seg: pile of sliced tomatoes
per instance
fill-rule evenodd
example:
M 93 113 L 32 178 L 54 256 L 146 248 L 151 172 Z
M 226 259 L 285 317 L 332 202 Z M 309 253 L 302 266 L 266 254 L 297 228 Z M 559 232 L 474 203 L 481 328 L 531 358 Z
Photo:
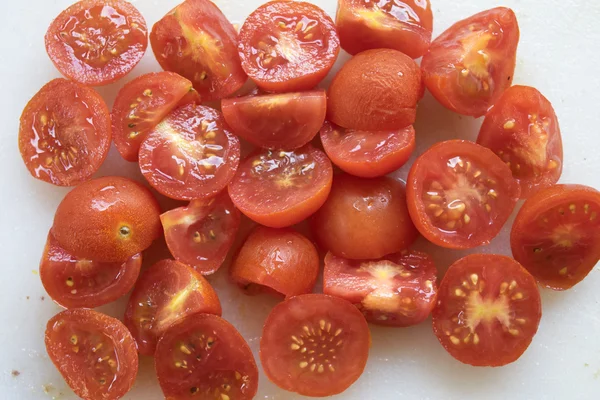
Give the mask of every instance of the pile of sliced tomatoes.
M 516 16 L 509 8 L 493 8 L 460 21 L 432 41 L 432 11 L 428 0 L 340 0 L 336 22 L 315 4 L 275 0 L 254 10 L 238 32 L 210 0 L 185 0 L 153 25 L 148 39 L 163 72 L 145 74 L 122 86 L 111 112 L 93 87 L 111 83 L 128 74 L 146 53 L 149 29 L 140 13 L 125 0 L 82 0 L 67 8 L 52 23 L 45 38 L 48 55 L 66 79 L 51 80 L 30 100 L 22 114 L 18 147 L 33 177 L 60 186 L 75 186 L 58 207 L 40 266 L 41 279 L 52 300 L 67 309 L 49 320 L 45 336 L 49 356 L 76 394 L 85 399 L 119 399 L 130 390 L 137 374 L 138 353 L 155 357 L 157 377 L 166 399 L 251 399 L 257 394 L 259 373 L 252 351 L 236 329 L 222 318 L 219 297 L 205 276 L 218 271 L 232 247 L 243 217 L 258 224 L 235 254 L 229 272 L 232 282 L 248 294 L 266 293 L 282 299 L 266 320 L 260 344 L 260 360 L 266 376 L 280 388 L 310 396 L 327 396 L 343 392 L 359 378 L 365 368 L 371 343 L 368 323 L 397 327 L 415 325 L 433 317 L 433 331 L 446 351 L 459 361 L 476 366 L 500 366 L 517 360 L 532 342 L 542 316 L 538 284 L 557 290 L 568 289 L 583 280 L 600 258 L 600 192 L 581 185 L 557 185 L 564 164 L 559 123 L 549 100 L 533 87 L 512 86 L 519 32 Z M 466 116 L 485 117 L 476 143 L 462 140 L 441 141 L 419 156 L 410 169 L 407 184 L 386 176 L 406 163 L 415 149 L 415 123 L 417 106 L 426 88 L 446 108 Z M 500 232 L 521 199 L 525 199 L 511 230 L 512 257 L 474 253 L 452 264 L 441 281 L 431 257 L 410 247 L 420 234 L 439 247 L 467 250 L 488 244 Z M 168 198 L 189 202 L 178 208 L 162 211 L 152 190 L 125 177 L 93 177 L 106 157 L 112 140 L 125 161 L 136 162 L 151 188 Z M 142 269 L 144 254 L 163 234 L 173 257 Z M 132 291 L 122 322 L 92 310 Z M 316 87 L 333 67 L 341 48 L 354 55 L 337 73 L 327 91 Z M 310 223 L 311 239 L 289 227 L 306 220 Z M 323 294 L 312 294 L 324 259 Z

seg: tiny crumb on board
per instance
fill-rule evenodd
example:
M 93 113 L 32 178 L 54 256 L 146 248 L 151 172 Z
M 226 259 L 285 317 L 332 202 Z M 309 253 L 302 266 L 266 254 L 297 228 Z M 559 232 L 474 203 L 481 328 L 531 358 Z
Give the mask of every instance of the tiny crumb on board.
M 37 270 L 31 270 L 32 274 L 36 275 L 40 275 L 39 274 Z
M 12 370 L 11 373 L 12 377 L 16 378 L 17 377 L 21 374 L 20 371 L 16 370 Z
M 44 301 L 45 300 L 45 296 L 41 296 L 41 301 Z

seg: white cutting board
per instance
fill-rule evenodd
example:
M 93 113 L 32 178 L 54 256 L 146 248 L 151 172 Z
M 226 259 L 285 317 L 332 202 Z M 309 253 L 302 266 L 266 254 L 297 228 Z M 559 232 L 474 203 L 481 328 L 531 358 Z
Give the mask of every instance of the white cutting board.
M 34 180 L 23 166 L 17 147 L 18 119 L 25 104 L 43 84 L 59 75 L 45 53 L 43 36 L 51 20 L 70 4 L 72 0 L 2 0 L 0 23 L 1 60 L 0 65 L 0 122 L 0 269 L 0 399 L 12 400 L 55 399 L 68 400 L 76 398 L 47 357 L 42 340 L 46 321 L 60 310 L 45 294 L 36 271 L 55 208 L 68 190 Z M 458 363 L 443 350 L 432 333 L 430 321 L 409 329 L 372 328 L 373 344 L 367 368 L 359 381 L 337 399 L 367 400 L 376 399 L 490 399 L 542 399 L 600 400 L 600 267 L 596 268 L 584 282 L 564 294 L 542 290 L 544 313 L 538 334 L 524 356 L 514 364 L 497 369 L 469 367 Z M 565 166 L 562 182 L 587 184 L 600 189 L 600 50 L 600 2 L 593 0 L 506 0 L 500 4 L 493 0 L 432 0 L 435 19 L 435 37 L 455 21 L 496 5 L 512 6 L 518 16 L 521 32 L 515 83 L 535 86 L 552 101 L 560 120 L 564 140 Z M 224 316 L 240 330 L 251 346 L 258 361 L 258 345 L 263 322 L 275 301 L 265 297 L 248 298 L 227 283 L 225 270 L 210 278 L 223 302 Z M 474 139 L 482 122 L 454 114 L 444 109 L 427 93 L 421 104 L 416 126 L 419 154 L 436 141 L 454 138 Z M 155 378 L 151 358 L 142 358 L 137 383 L 126 399 L 152 400 L 163 399 Z M 241 23 L 263 0 L 217 0 L 216 2 L 233 23 Z M 177 4 L 178 0 L 133 0 L 150 26 Z M 159 69 L 150 48 L 141 64 L 121 82 L 99 90 L 111 106 L 118 88 L 135 76 Z M 123 162 L 114 149 L 100 174 L 121 174 L 142 179 L 134 164 Z M 433 253 L 442 274 L 450 263 L 468 253 L 438 249 L 420 240 L 417 246 Z M 298 399 L 303 398 L 278 389 L 262 375 L 257 399 Z M 490 246 L 476 251 L 509 254 L 507 228 Z M 124 308 L 124 300 L 100 309 L 121 318 Z M 337 0 L 312 0 L 334 16 Z M 404 179 L 408 170 L 405 166 L 397 175 Z

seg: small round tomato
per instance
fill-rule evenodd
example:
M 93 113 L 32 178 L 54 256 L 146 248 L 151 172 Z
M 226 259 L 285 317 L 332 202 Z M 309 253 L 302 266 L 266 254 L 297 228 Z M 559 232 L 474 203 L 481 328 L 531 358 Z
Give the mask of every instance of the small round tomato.
M 522 264 L 542 285 L 557 290 L 569 289 L 584 279 L 600 260 L 600 237 L 598 233 L 600 226 L 600 192 L 592 188 L 581 185 L 557 185 L 540 191 L 527 200 L 519 212 L 513 225 L 511 233 L 511 246 L 514 258 Z
M 325 263 L 323 283 L 323 292 L 349 301 L 358 308 L 369 322 L 380 325 L 403 327 L 419 324 L 429 316 L 435 304 L 437 288 L 437 270 L 430 256 L 424 253 L 412 251 L 405 251 L 400 253 L 389 255 L 381 259 L 357 261 L 337 257 L 329 252 L 325 258 Z
M 280 388 L 306 396 L 319 397 L 329 396 L 343 392 L 359 378 L 365 368 L 370 344 L 370 332 L 365 318 L 351 303 L 336 297 L 320 294 L 309 294 L 292 297 L 275 306 L 265 322 L 260 344 L 260 357 L 264 371 L 268 378 Z
M 160 218 L 163 226 L 166 242 L 172 255 L 179 261 L 193 268 L 202 274 L 207 275 L 216 272 L 224 261 L 234 241 L 240 224 L 241 216 L 239 211 L 233 204 L 227 193 L 223 192 L 215 198 L 207 200 L 194 200 L 187 206 L 174 209 L 162 214 Z
M 288 297 L 312 292 L 317 279 L 320 267 L 319 255 L 314 245 L 303 235 L 289 228 L 275 229 L 258 226 L 249 236 L 234 260 L 230 269 L 230 276 L 233 281 L 248 294 L 260 293 L 264 291 Z
M 159 382 L 166 399 L 181 399 L 250 400 L 254 398 L 258 389 L 258 369 L 251 350 L 242 336 L 230 323 L 215 315 L 201 314 L 188 317 L 167 330 L 158 342 L 155 358 L 155 366 Z
M 450 267 L 440 285 L 437 304 L 433 311 L 433 330 L 445 350 L 460 362 L 476 366 L 502 366 L 516 361 L 527 349 L 537 331 L 541 316 L 541 298 L 535 279 L 517 262 L 508 257 L 497 255 L 473 254 L 459 260 Z
M 396 131 L 370 131 L 347 129 L 337 126 L 327 121 L 321 130 L 320 137 L 325 151 L 333 163 L 344 171 L 352 175 L 367 178 L 372 178 L 386 175 L 398 169 L 408 161 L 416 147 L 415 130 L 412 126 Z
M 478 144 L 489 148 L 501 158 L 511 169 L 513 175 L 521 187 L 521 197 L 526 198 L 539 190 L 555 184 L 562 174 L 563 154 L 561 133 L 557 117 L 551 103 L 535 88 L 524 86 L 514 86 L 507 89 L 486 115 L 477 140 Z
M 326 92 L 322 90 L 319 91 L 253 96 L 239 98 L 227 99 L 222 100 L 222 112 L 227 123 L 237 135 L 255 145 L 263 148 L 292 150 L 302 147 L 311 141 L 319 131 L 325 120 L 327 100 Z
M 294 151 L 276 151 L 266 150 L 255 153 L 247 158 L 242 164 L 237 174 L 229 186 L 229 193 L 234 204 L 249 218 L 260 224 L 275 228 L 280 228 L 293 225 L 302 221 L 311 215 L 323 205 L 329 194 L 333 177 L 333 169 L 330 161 L 323 152 L 309 145 Z
M 224 189 L 233 177 L 238 167 L 240 156 L 240 140 L 230 132 L 220 112 L 212 108 L 194 104 L 190 104 L 174 110 L 150 132 L 140 146 L 139 159 L 141 172 L 152 186 L 159 192 L 168 197 L 179 200 L 207 199 L 213 197 Z
M 517 18 L 510 8 L 498 7 L 472 16 L 453 25 L 432 42 L 429 51 L 423 58 L 421 66 L 427 88 L 440 103 L 447 108 L 460 114 L 476 117 L 484 115 L 491 106 L 495 104 L 502 94 L 512 83 L 516 62 L 516 53 L 520 35 Z
M 375 259 L 407 249 L 417 237 L 418 233 L 410 219 L 406 203 L 405 187 L 402 183 L 387 176 L 373 179 L 363 179 L 347 175 L 336 175 L 329 198 L 311 219 L 311 229 L 320 247 L 338 256 L 351 259 Z
M 333 79 L 328 91 L 328 104 L 327 115 L 329 120 L 340 126 L 351 129 L 372 131 L 399 130 L 407 127 L 415 122 L 417 103 L 423 95 L 424 91 L 419 66 L 408 56 L 398 51 L 389 49 L 377 49 L 363 52 L 355 56 L 342 67 Z
M 98 170 L 108 154 L 111 138 L 111 124 L 109 111 L 102 97 L 92 89 L 64 79 L 54 79 L 41 88 L 26 106 L 20 118 L 19 139 L 19 149 L 26 166 L 33 177 L 59 186 L 73 186 L 89 179 Z
M 216 293 L 207 280 L 201 275 L 188 266 L 173 260 L 162 260 L 143 272 L 134 289 L 126 308 L 124 322 L 136 341 L 138 350 L 141 354 L 150 356 L 154 355 L 158 339 L 165 333 L 170 326 L 187 316 L 203 313 L 221 315 L 221 306 Z
M 333 20 L 321 9 L 312 3 L 280 0 L 267 3 L 255 10 L 246 20 L 240 30 L 240 38 L 239 51 L 243 68 L 250 78 L 263 90 L 270 92 L 286 92 L 311 90 L 326 76 L 333 66 L 339 53 L 339 40 Z
M 86 85 L 99 86 L 111 83 L 121 78 L 130 72 L 142 58 L 148 45 L 148 32 L 145 20 L 138 10 L 129 2 L 121 0 L 83 0 L 77 2 L 59 14 L 49 27 L 45 37 L 46 50 L 52 62 L 65 77 Z
M 60 246 L 77 258 L 83 258 L 97 262 L 124 262 L 133 256 L 148 248 L 161 234 L 159 205 L 149 190 L 138 183 L 124 177 L 103 177 L 82 184 L 69 192 L 58 206 L 51 231 Z
M 135 381 L 138 370 L 138 356 L 133 338 L 127 329 L 119 320 L 89 309 L 74 309 L 61 312 L 48 321 L 45 334 L 45 344 L 48 355 L 71 389 L 80 397 L 85 400 L 117 400 L 123 397 L 131 388 Z
M 232 25 L 218 7 L 212 2 L 208 0 L 186 0 L 173 9 L 153 26 L 150 38 L 152 48 L 158 62 L 164 70 L 175 72 L 189 79 L 204 101 L 215 100 L 229 96 L 241 88 L 248 79 L 242 68 L 237 50 L 238 38 L 237 33 Z
M 442 247 L 457 249 L 468 249 L 487 244 L 497 235 L 510 216 L 519 198 L 520 190 L 507 165 L 490 150 L 474 143 L 460 140 L 451 140 L 434 145 L 417 159 L 410 170 L 407 181 L 407 196 L 410 215 L 418 230 L 431 242 Z

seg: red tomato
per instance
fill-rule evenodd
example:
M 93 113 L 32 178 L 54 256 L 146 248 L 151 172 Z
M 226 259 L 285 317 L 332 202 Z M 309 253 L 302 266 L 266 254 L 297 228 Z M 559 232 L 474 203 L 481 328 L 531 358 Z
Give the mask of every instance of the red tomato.
M 154 354 L 158 339 L 166 332 L 168 328 L 187 316 L 203 313 L 221 315 L 221 306 L 216 293 L 208 281 L 190 267 L 172 260 L 162 260 L 155 264 L 143 273 L 138 281 L 130 298 L 125 312 L 124 323 L 132 334 L 137 344 L 138 350 L 141 354 L 150 356 Z
M 220 112 L 211 108 L 190 103 L 173 111 L 151 131 L 141 145 L 139 155 L 140 169 L 150 184 L 160 193 L 168 197 L 179 200 L 205 199 L 213 197 L 225 188 L 234 175 L 238 167 L 240 155 L 240 146 L 239 139 L 229 131 Z
M 563 154 L 561 133 L 557 117 L 551 104 L 539 91 L 534 88 L 525 86 L 514 86 L 507 89 L 486 116 L 480 131 L 477 143 L 491 149 L 510 167 L 513 175 L 521 187 L 521 197 L 526 198 L 539 190 L 555 184 L 562 174 Z
M 333 175 L 333 169 L 330 161 L 323 152 L 309 145 L 291 152 L 266 150 L 252 154 L 242 163 L 238 172 L 229 186 L 229 193 L 234 204 L 249 218 L 263 225 L 275 228 L 280 228 L 293 225 L 302 221 L 319 209 L 328 197 L 331 187 Z
M 306 396 L 319 397 L 329 396 L 343 392 L 359 378 L 365 368 L 370 344 L 370 334 L 368 326 L 363 316 L 351 303 L 336 297 L 320 294 L 308 294 L 292 297 L 275 306 L 266 320 L 260 344 L 260 357 L 264 371 L 268 378 L 280 388 Z
M 535 280 L 519 263 L 505 256 L 481 254 L 473 254 L 459 260 L 450 267 L 440 285 L 437 304 L 433 311 L 433 324 L 434 332 L 442 345 L 452 356 L 462 363 L 478 366 L 502 366 L 516 361 L 528 347 L 537 331 L 541 316 L 541 299 Z
M 471 142 L 459 140 L 451 140 L 434 145 L 416 160 L 409 173 L 407 187 L 408 208 L 412 219 L 420 233 L 434 244 L 451 249 L 467 249 L 487 244 L 497 235 L 512 213 L 520 194 L 519 186 L 512 176 L 509 167 L 490 150 Z
M 47 352 L 51 360 L 75 394 L 85 400 L 116 400 L 122 398 L 133 386 L 138 370 L 138 356 L 133 338 L 125 326 L 118 320 L 95 311 L 86 309 L 74 309 L 61 312 L 48 321 L 45 334 L 45 343 Z
M 334 164 L 344 171 L 352 175 L 367 178 L 372 178 L 386 175 L 398 169 L 407 162 L 415 149 L 416 144 L 414 127 L 410 126 L 398 131 L 370 131 L 347 129 L 337 126 L 327 121 L 321 130 L 320 137 L 325 151 Z
M 419 58 L 427 52 L 431 41 L 433 24 L 433 17 L 429 0 L 387 0 L 375 2 L 368 0 L 339 0 L 336 21 L 342 48 L 353 55 L 366 50 L 381 48 L 391 48 L 402 52 L 413 58 Z
M 516 53 L 520 35 L 516 16 L 510 8 L 498 7 L 472 16 L 453 25 L 432 42 L 429 51 L 423 58 L 421 66 L 427 88 L 440 103 L 447 108 L 460 114 L 476 117 L 484 115 L 491 106 L 495 104 L 505 90 L 511 86 L 516 63 Z
M 217 316 L 205 314 L 188 317 L 165 332 L 158 343 L 155 358 L 155 365 L 160 385 L 167 399 L 179 399 L 252 400 L 256 394 L 258 387 L 258 369 L 251 350 L 242 336 L 231 324 Z
M 340 297 L 353 303 L 363 314 L 369 322 L 380 325 L 404 327 L 418 324 L 424 321 L 430 314 L 435 304 L 437 285 L 437 270 L 430 256 L 424 253 L 404 251 L 375 260 L 356 261 L 337 257 L 329 252 L 325 258 L 323 293 Z
M 204 275 L 211 274 L 217 271 L 224 261 L 237 233 L 241 218 L 240 213 L 231 201 L 227 193 L 223 192 L 215 198 L 208 200 L 194 200 L 186 207 L 182 207 L 171 210 L 161 215 L 161 219 L 167 244 L 172 255 L 179 261 L 193 268 Z
M 54 79 L 41 88 L 25 107 L 20 118 L 19 139 L 19 149 L 26 166 L 33 177 L 59 186 L 72 186 L 90 179 L 104 161 L 110 148 L 111 134 L 111 125 L 109 111 L 101 96 L 91 89 L 65 79 Z
M 244 70 L 261 89 L 271 92 L 288 92 L 308 90 L 312 89 L 326 76 L 333 66 L 339 53 L 339 40 L 333 20 L 320 8 L 307 2 L 282 0 L 266 3 L 254 11 L 245 21 L 240 31 L 239 52 Z
M 318 91 L 242 97 L 243 98 L 223 99 L 222 104 L 222 112 L 227 123 L 238 136 L 257 146 L 265 148 L 293 150 L 304 146 L 314 138 L 325 121 L 327 99 L 325 90 Z
M 152 48 L 157 60 L 163 69 L 177 73 L 187 78 L 192 82 L 204 101 L 218 99 L 229 96 L 241 88 L 248 78 L 242 69 L 237 49 L 238 39 L 237 33 L 225 16 L 215 4 L 208 0 L 186 0 L 172 10 L 153 26 L 150 38 Z
M 600 226 L 600 192 L 592 188 L 581 185 L 557 185 L 540 191 L 527 200 L 519 212 L 513 225 L 511 235 L 511 246 L 514 258 L 522 264 L 542 285 L 557 290 L 569 289 L 584 279 L 600 260 L 600 237 L 598 233 Z
M 142 58 L 148 45 L 148 33 L 146 23 L 142 15 L 131 3 L 121 0 L 83 0 L 75 3 L 59 14 L 49 27 L 45 37 L 46 51 L 56 67 L 65 77 L 86 85 L 99 86 L 111 83 L 121 78 L 130 72 Z

